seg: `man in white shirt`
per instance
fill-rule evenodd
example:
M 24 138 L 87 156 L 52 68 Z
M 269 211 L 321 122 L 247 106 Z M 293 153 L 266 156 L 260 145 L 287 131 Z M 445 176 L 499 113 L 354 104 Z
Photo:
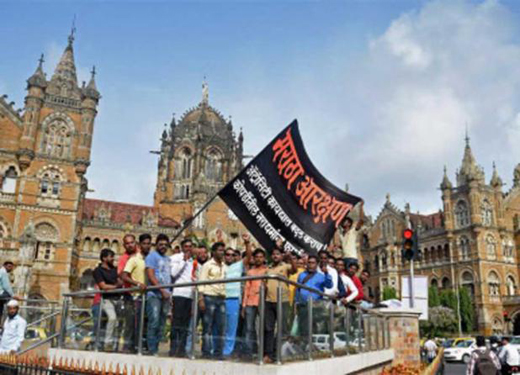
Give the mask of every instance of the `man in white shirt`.
M 363 200 L 359 204 L 359 219 L 354 227 L 353 221 L 351 217 L 346 217 L 340 225 L 339 230 L 339 234 L 343 256 L 345 263 L 346 269 L 353 263 L 358 264 L 359 260 L 358 248 L 358 233 L 361 228 L 363 224 Z
M 345 263 L 343 259 L 337 259 L 336 264 L 336 269 L 343 284 L 345 289 L 345 295 L 342 299 L 340 295 L 342 304 L 346 305 L 353 301 L 357 297 L 359 293 L 358 289 L 352 279 L 346 274 L 346 270 Z
M 424 345 L 424 349 L 425 349 L 428 362 L 428 363 L 432 363 L 433 361 L 436 357 L 438 349 L 438 347 L 434 341 L 430 338 L 428 338 Z
M 172 319 L 171 328 L 170 356 L 182 357 L 186 357 L 186 341 L 190 324 L 190 320 L 192 308 L 192 297 L 193 287 L 181 287 L 174 288 L 172 293 L 173 301 Z M 193 261 L 192 257 L 193 243 L 190 239 L 186 239 L 181 242 L 181 252 L 171 256 L 170 261 L 172 281 L 175 284 L 179 284 L 190 283 L 196 280 L 193 269 Z
M 25 332 L 27 324 L 25 320 L 18 314 L 19 308 L 18 300 L 10 300 L 7 305 L 8 315 L 7 313 L 7 318 L 4 322 L 2 337 L 0 341 L 0 354 L 16 353 L 20 348 L 25 336 Z
M 502 367 L 502 374 L 507 375 L 515 373 L 518 370 L 514 371 L 520 366 L 520 356 L 517 350 L 510 343 L 508 337 L 502 337 L 502 346 L 499 352 L 498 356 L 500 360 Z
M 325 250 L 320 250 L 318 254 L 320 259 L 320 264 L 327 264 L 327 273 L 331 276 L 333 284 L 332 288 L 325 288 L 324 293 L 332 297 L 338 296 L 339 292 L 338 286 L 339 278 L 337 270 L 329 265 L 329 253 Z M 319 267 L 317 272 L 323 273 Z

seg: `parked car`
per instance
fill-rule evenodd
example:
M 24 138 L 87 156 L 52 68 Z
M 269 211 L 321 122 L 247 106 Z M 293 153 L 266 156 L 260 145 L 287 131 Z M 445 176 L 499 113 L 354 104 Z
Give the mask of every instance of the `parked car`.
M 475 339 L 468 339 L 463 341 L 459 341 L 455 346 L 444 349 L 444 359 L 447 361 L 460 361 L 465 363 L 469 363 L 471 356 L 472 352 L 477 348 Z
M 329 334 L 314 334 L 312 340 L 315 347 L 322 351 L 326 351 L 330 349 L 329 338 Z M 342 332 L 334 332 L 334 349 L 342 348 L 346 348 L 346 334 Z

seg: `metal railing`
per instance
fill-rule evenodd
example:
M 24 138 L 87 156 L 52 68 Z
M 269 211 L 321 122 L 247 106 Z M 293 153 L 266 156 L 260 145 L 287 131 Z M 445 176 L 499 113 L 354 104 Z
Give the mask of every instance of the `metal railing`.
M 59 348 L 67 348 L 69 334 L 73 334 L 76 328 L 92 323 L 90 327 L 91 340 L 86 348 L 74 348 L 78 349 L 87 349 L 101 350 L 103 302 L 110 294 L 134 293 L 140 301 L 140 310 L 138 314 L 137 330 L 138 334 L 136 351 L 138 355 L 144 354 L 144 332 L 147 298 L 147 293 L 161 289 L 192 288 L 191 318 L 188 335 L 191 335 L 191 344 L 188 349 L 190 359 L 196 359 L 198 335 L 199 287 L 219 284 L 244 283 L 255 281 L 263 281 L 260 285 L 257 321 L 256 362 L 263 364 L 264 354 L 266 319 L 266 281 L 277 281 L 275 317 L 276 334 L 274 338 L 276 363 L 281 364 L 284 360 L 299 359 L 311 360 L 318 357 L 344 355 L 388 348 L 390 344 L 389 327 L 385 316 L 372 310 L 365 310 L 354 304 L 347 306 L 338 306 L 336 299 L 316 289 L 292 281 L 277 275 L 264 275 L 262 276 L 251 276 L 229 279 L 149 286 L 144 290 L 137 288 L 125 288 L 107 291 L 84 291 L 65 294 L 61 312 L 61 326 L 57 335 Z M 74 312 L 73 303 L 92 296 L 100 294 L 100 307 L 96 315 L 72 324 L 66 322 L 76 320 L 70 314 Z M 284 292 L 284 284 L 300 290 L 305 290 L 319 297 L 318 301 L 310 297 L 305 304 L 292 305 L 292 322 L 286 318 L 288 307 L 283 298 Z M 308 331 L 301 335 L 287 332 L 286 321 L 299 328 Z M 116 337 L 117 343 L 121 340 Z

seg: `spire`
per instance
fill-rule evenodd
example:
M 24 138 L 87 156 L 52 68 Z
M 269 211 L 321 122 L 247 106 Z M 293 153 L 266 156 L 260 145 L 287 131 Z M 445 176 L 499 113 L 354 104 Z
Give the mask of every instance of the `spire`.
M 202 99 L 201 104 L 206 105 L 206 107 L 209 103 L 209 88 L 208 84 L 206 80 L 206 76 L 204 76 L 204 78 L 202 86 Z
M 42 53 L 40 58 L 38 61 L 38 66 L 35 71 L 33 75 L 27 81 L 29 86 L 38 86 L 42 88 L 46 87 L 47 84 L 45 74 L 43 71 L 44 54 Z
M 73 22 L 73 26 L 71 32 L 68 38 L 68 44 L 64 51 L 51 79 L 51 83 L 55 83 L 61 88 L 64 86 L 68 86 L 69 93 L 72 88 L 77 88 L 77 77 L 73 49 L 73 43 L 75 39 L 75 33 L 76 29 Z M 63 92 L 63 91 L 59 94 L 66 97 L 67 91 Z
M 502 187 L 503 183 L 503 182 L 499 175 L 497 171 L 495 162 L 493 162 L 493 174 L 490 183 L 491 186 L 498 188 Z
M 468 131 L 466 127 L 465 143 L 465 147 L 464 154 L 461 167 L 457 175 L 457 179 L 458 187 L 465 184 L 472 180 L 483 182 L 484 178 L 484 174 L 482 168 L 478 166 L 470 145 L 470 139 L 468 135 Z
M 97 89 L 95 78 L 96 72 L 96 68 L 94 65 L 91 71 L 91 76 L 90 80 L 88 84 L 85 88 L 82 89 L 85 96 L 96 100 L 99 100 L 101 96 L 98 90 Z
M 448 177 L 447 173 L 447 169 L 445 165 L 444 168 L 444 174 L 443 179 L 440 186 L 442 190 L 449 189 L 453 188 L 452 187 L 452 184 Z

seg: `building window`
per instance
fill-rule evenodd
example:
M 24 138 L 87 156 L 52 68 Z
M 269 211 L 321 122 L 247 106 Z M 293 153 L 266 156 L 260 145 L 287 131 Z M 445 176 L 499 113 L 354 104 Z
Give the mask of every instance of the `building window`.
M 184 184 L 180 185 L 175 186 L 174 191 L 174 198 L 177 199 L 186 200 L 190 198 L 190 185 Z
M 509 275 L 506 280 L 507 295 L 510 296 L 515 296 L 517 293 L 517 289 L 515 279 L 510 275 Z
M 205 174 L 208 180 L 215 181 L 220 181 L 222 178 L 222 166 L 221 157 L 220 153 L 215 150 L 211 150 L 206 157 L 205 170 Z
M 503 248 L 504 258 L 506 258 L 510 260 L 513 260 L 514 256 L 514 248 L 513 244 L 511 240 L 504 240 L 502 244 Z
M 486 249 L 488 257 L 493 259 L 496 258 L 497 253 L 496 246 L 497 248 L 496 242 L 493 236 L 492 235 L 488 235 L 486 238 Z
M 43 153 L 49 156 L 61 158 L 69 157 L 72 134 L 66 122 L 61 119 L 57 119 L 48 125 L 43 133 L 42 150 Z
M 460 251 L 460 256 L 462 260 L 466 260 L 470 258 L 470 246 L 468 237 L 462 236 L 459 241 Z
M 500 281 L 498 276 L 495 271 L 491 271 L 488 276 L 488 283 L 490 296 L 494 297 L 495 296 L 499 296 L 500 294 Z
M 53 198 L 58 198 L 60 193 L 61 183 L 61 176 L 57 171 L 53 170 L 47 170 L 41 178 L 41 183 L 40 192 L 42 196 Z
M 493 223 L 493 212 L 492 207 L 488 200 L 484 199 L 482 204 L 481 211 L 482 218 L 482 222 L 484 226 L 491 226 Z
M 47 261 L 51 260 L 53 256 L 54 245 L 50 242 L 37 242 L 35 257 L 36 260 L 40 260 Z
M 0 190 L 5 193 L 9 193 L 11 194 L 15 193 L 16 189 L 16 183 L 18 175 L 16 169 L 12 166 L 10 166 L 0 180 Z
M 176 171 L 175 175 L 177 179 L 190 179 L 192 176 L 192 171 L 193 165 L 192 161 L 193 159 L 191 150 L 186 147 L 180 151 L 179 158 L 177 161 Z
M 470 220 L 468 207 L 466 202 L 464 201 L 459 201 L 456 206 L 455 214 L 456 218 L 457 226 L 460 228 L 466 227 L 470 224 Z

